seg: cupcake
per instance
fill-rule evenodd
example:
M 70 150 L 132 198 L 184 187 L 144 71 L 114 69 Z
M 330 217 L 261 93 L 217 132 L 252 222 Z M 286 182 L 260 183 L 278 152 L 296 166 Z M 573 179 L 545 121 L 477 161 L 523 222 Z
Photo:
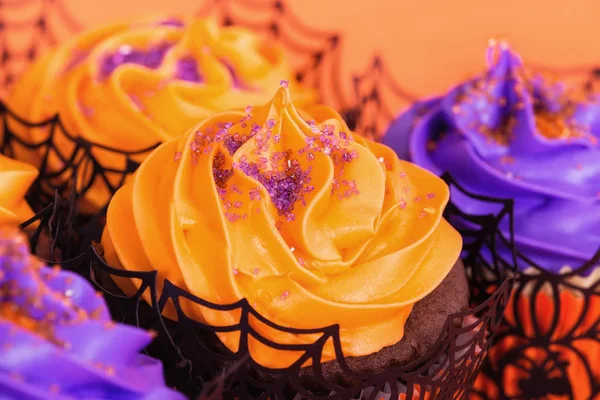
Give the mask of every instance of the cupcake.
M 122 182 L 122 173 L 127 167 L 126 153 L 130 153 L 133 160 L 139 163 L 148 152 L 136 153 L 173 138 L 202 119 L 217 112 L 267 102 L 281 79 L 293 80 L 294 76 L 281 46 L 240 27 L 221 27 L 212 19 L 181 18 L 177 19 L 158 19 L 110 25 L 79 34 L 36 62 L 17 84 L 7 102 L 11 110 L 26 120 L 36 122 L 59 115 L 61 123 L 53 141 L 57 148 L 49 154 L 48 167 L 53 171 L 60 171 L 67 163 L 81 165 L 81 154 L 70 160 L 77 138 L 96 144 L 90 152 L 99 165 L 83 163 L 79 172 L 79 189 L 87 191 L 86 200 L 92 208 L 102 207 Z M 28 141 L 39 142 L 49 136 L 46 129 L 14 127 L 18 134 Z M 293 81 L 291 87 L 298 101 L 306 104 L 314 101 L 315 93 Z M 37 166 L 43 161 L 43 151 L 34 153 L 22 149 L 18 153 L 21 158 Z M 92 174 L 100 169 L 107 174 L 108 182 Z
M 157 271 L 158 292 L 166 279 L 195 296 L 215 304 L 231 304 L 245 298 L 260 315 L 281 326 L 309 330 L 338 324 L 343 354 L 350 366 L 358 371 L 379 372 L 391 366 L 408 364 L 431 350 L 450 314 L 467 308 L 468 288 L 462 264 L 458 259 L 462 244 L 460 236 L 441 216 L 450 194 L 447 185 L 433 174 L 400 159 L 389 148 L 354 135 L 336 112 L 322 105 L 297 109 L 285 82 L 268 104 L 243 111 L 228 111 L 211 116 L 179 138 L 164 143 L 147 158 L 130 181 L 110 201 L 102 243 L 107 264 L 128 271 Z M 249 354 L 259 364 L 270 369 L 290 367 L 304 352 L 276 349 L 250 336 L 248 344 Z M 182 308 L 189 317 L 212 326 L 230 326 L 239 322 L 240 311 L 217 311 L 181 300 Z M 250 326 L 268 340 L 285 345 L 301 345 L 315 342 L 321 334 L 285 333 L 252 317 Z M 336 352 L 330 340 L 324 346 L 321 358 L 323 374 L 329 379 L 342 379 L 334 361 Z M 217 333 L 217 337 L 234 353 L 240 348 L 240 332 Z M 121 279 L 117 282 L 126 293 L 136 293 L 138 283 Z M 167 307 L 165 315 L 174 319 L 174 309 Z
M 0 225 L 8 224 L 17 225 L 24 222 L 33 217 L 33 212 L 24 198 L 31 185 L 38 175 L 38 171 L 33 166 L 8 158 L 0 153 Z
M 450 90 L 446 95 L 417 103 L 397 119 L 390 127 L 383 141 L 397 152 L 401 158 L 408 159 L 438 175 L 447 172 L 468 192 L 495 198 L 509 198 L 514 200 L 514 239 L 519 256 L 518 267 L 521 285 L 507 313 L 507 323 L 513 325 L 521 337 L 511 342 L 532 344 L 535 349 L 522 355 L 532 370 L 559 358 L 558 369 L 576 362 L 590 368 L 580 367 L 575 374 L 597 380 L 600 375 L 600 345 L 580 332 L 591 332 L 598 327 L 598 292 L 594 290 L 598 282 L 598 257 L 594 257 L 600 246 L 600 96 L 585 88 L 572 87 L 551 77 L 526 69 L 520 58 L 505 45 L 492 43 L 487 55 L 489 67 L 487 72 Z M 553 386 L 545 383 L 556 374 L 543 369 L 538 375 L 548 377 L 541 380 L 513 373 L 496 377 L 507 392 L 491 394 L 491 398 L 501 398 L 529 387 L 522 396 L 539 398 Z M 495 207 L 457 193 L 452 193 L 454 205 L 468 213 L 487 214 Z M 582 399 L 594 394 L 593 383 L 575 384 L 566 379 L 560 392 L 572 390 L 574 398 Z M 493 362 L 510 353 L 507 347 L 491 352 Z M 507 237 L 510 232 L 509 221 L 505 219 L 500 228 Z M 563 354 L 572 345 L 576 356 Z M 506 259 L 511 258 L 508 250 L 499 254 Z
M 25 239 L 16 229 L 3 227 L 0 231 L 0 391 L 2 399 L 118 399 L 181 399 L 185 398 L 165 386 L 160 362 L 139 353 L 152 339 L 151 334 L 141 330 L 112 322 L 102 296 L 97 295 L 89 284 L 75 274 L 44 266 L 28 254 L 28 247 Z

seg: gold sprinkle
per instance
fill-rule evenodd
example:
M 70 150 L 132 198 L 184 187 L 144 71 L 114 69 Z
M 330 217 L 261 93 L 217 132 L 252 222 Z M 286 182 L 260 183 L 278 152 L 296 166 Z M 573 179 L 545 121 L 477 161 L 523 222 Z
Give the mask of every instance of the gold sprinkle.
M 99 319 L 101 318 L 103 313 L 103 309 L 100 305 L 97 309 L 93 310 L 89 317 L 92 319 Z M 112 322 L 111 320 L 110 322 Z
M 11 372 L 9 375 L 10 379 L 18 381 L 24 381 L 24 376 L 16 372 Z
M 109 330 L 111 330 L 115 328 L 116 326 L 116 324 L 112 321 L 108 321 L 104 323 L 104 329 Z
M 434 214 L 436 211 L 436 209 L 432 207 L 426 207 L 422 209 L 424 210 L 422 211 L 424 211 L 429 214 Z
M 500 160 L 501 163 L 506 164 L 514 164 L 515 162 L 515 158 L 511 156 L 502 156 Z

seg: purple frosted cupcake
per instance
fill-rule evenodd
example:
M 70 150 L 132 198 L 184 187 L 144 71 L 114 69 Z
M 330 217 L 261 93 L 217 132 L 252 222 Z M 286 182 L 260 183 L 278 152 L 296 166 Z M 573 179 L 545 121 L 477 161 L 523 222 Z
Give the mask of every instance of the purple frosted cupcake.
M 384 143 L 395 149 L 400 156 L 438 174 L 449 172 L 457 183 L 471 193 L 514 201 L 514 229 L 518 268 L 516 289 L 509 302 L 498 340 L 491 350 L 479 376 L 472 399 L 554 398 L 558 394 L 577 400 L 596 398 L 600 395 L 600 388 L 597 384 L 600 373 L 600 291 L 600 121 L 600 96 L 587 86 L 576 88 L 525 69 L 520 59 L 504 44 L 494 44 L 488 51 L 489 70 L 481 76 L 453 88 L 446 95 L 417 103 L 397 119 L 385 134 Z M 459 190 L 452 190 L 451 202 L 468 214 L 486 215 L 498 212 L 499 205 L 469 197 Z M 474 278 L 484 285 L 494 285 L 483 272 Z M 511 264 L 511 254 L 506 246 L 498 253 Z M 505 218 L 499 228 L 509 234 L 509 219 Z
M 420 102 L 401 115 L 390 127 L 383 142 L 394 149 L 400 156 L 438 174 L 449 172 L 466 190 L 483 195 L 515 199 L 515 238 L 519 251 L 550 272 L 558 273 L 564 267 L 576 268 L 591 258 L 600 245 L 600 96 L 583 90 L 578 91 L 560 82 L 526 70 L 521 61 L 505 44 L 493 44 L 488 51 L 489 71 L 452 89 L 444 96 Z M 468 213 L 485 214 L 490 210 L 483 205 L 456 192 L 452 201 Z M 524 269 L 528 263 L 521 263 Z
M 182 399 L 185 398 L 165 386 L 161 362 L 138 353 L 153 340 L 151 334 L 136 328 L 112 322 L 103 298 L 97 295 L 91 286 L 79 276 L 56 268 L 49 268 L 29 255 L 26 239 L 15 229 L 0 228 L 0 399 Z

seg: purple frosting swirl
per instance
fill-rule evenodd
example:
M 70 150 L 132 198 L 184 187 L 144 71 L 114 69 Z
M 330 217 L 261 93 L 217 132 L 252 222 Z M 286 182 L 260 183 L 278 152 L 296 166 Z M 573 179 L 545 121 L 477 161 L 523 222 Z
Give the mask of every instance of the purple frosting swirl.
M 138 353 L 153 339 L 151 334 L 136 328 L 112 322 L 104 301 L 82 277 L 59 269 L 46 267 L 29 255 L 26 240 L 14 229 L 0 228 L 0 398 L 8 399 L 183 399 L 184 397 L 165 386 L 161 362 Z
M 600 96 L 582 91 L 577 92 L 561 82 L 554 82 L 539 74 L 533 74 L 523 68 L 520 58 L 510 51 L 506 45 L 490 46 L 488 53 L 489 70 L 485 74 L 452 89 L 445 96 L 419 102 L 404 113 L 391 125 L 383 141 L 397 152 L 401 158 L 410 159 L 417 164 L 438 174 L 448 171 L 467 190 L 484 195 L 515 199 L 515 237 L 519 251 L 547 270 L 557 272 L 564 266 L 575 268 L 589 260 L 600 246 Z M 453 202 L 466 212 L 480 214 L 494 211 L 494 207 L 469 199 L 454 190 Z

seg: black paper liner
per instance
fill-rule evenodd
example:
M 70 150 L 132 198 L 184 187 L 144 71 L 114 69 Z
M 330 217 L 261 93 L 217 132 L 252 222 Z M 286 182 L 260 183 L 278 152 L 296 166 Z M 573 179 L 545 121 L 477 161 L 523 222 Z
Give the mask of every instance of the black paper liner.
M 590 260 L 573 269 L 562 271 L 558 274 L 550 272 L 535 263 L 524 254 L 516 250 L 507 258 L 497 253 L 487 254 L 478 264 L 481 268 L 470 282 L 474 299 L 496 287 L 498 279 L 511 275 L 515 281 L 515 287 L 508 304 L 504 319 L 499 327 L 495 343 L 483 363 L 481 372 L 471 396 L 474 399 L 592 399 L 600 396 L 600 272 L 600 247 Z M 511 232 L 514 202 L 509 199 L 494 199 L 469 193 L 471 197 L 494 202 L 502 206 L 502 218 L 508 218 Z M 497 247 L 516 248 L 499 230 L 495 239 Z M 459 227 L 466 241 L 471 241 L 469 230 L 460 228 L 465 225 L 450 216 L 450 222 Z M 452 177 L 446 176 L 446 182 L 468 194 Z M 452 213 L 459 209 L 451 202 L 448 206 Z M 518 265 L 527 266 L 525 270 L 514 267 Z M 584 280 L 577 276 L 587 276 Z
M 61 207 L 68 207 L 70 213 L 61 217 L 67 219 L 65 226 L 72 234 L 69 238 L 70 243 L 65 257 L 75 256 L 85 249 L 92 240 L 99 240 L 108 202 L 92 214 L 80 212 L 80 201 L 90 189 L 93 183 L 98 182 L 110 193 L 114 194 L 122 186 L 127 176 L 133 173 L 139 166 L 139 158 L 147 155 L 159 144 L 137 151 L 127 152 L 85 140 L 71 133 L 65 128 L 58 115 L 41 121 L 29 121 L 16 114 L 5 104 L 0 101 L 0 153 L 12 158 L 20 159 L 19 155 L 36 158 L 40 161 L 36 166 L 39 170 L 39 175 L 32 185 L 27 196 L 27 201 L 36 212 L 42 210 L 52 203 L 58 208 L 57 198 L 68 199 L 67 203 L 61 202 Z M 122 169 L 105 167 L 95 153 L 98 149 L 110 153 L 121 158 Z M 29 129 L 36 129 L 37 133 L 44 132 L 43 139 L 34 141 L 21 134 Z M 49 166 L 49 157 L 56 157 L 62 165 L 58 170 Z M 67 140 L 68 146 L 59 146 L 60 140 Z M 62 251 L 67 251 L 66 246 L 61 246 Z
M 296 329 L 280 326 L 261 315 L 244 299 L 229 305 L 214 304 L 194 296 L 165 279 L 162 293 L 157 293 L 157 271 L 135 272 L 112 268 L 103 261 L 101 247 L 92 246 L 79 256 L 62 262 L 63 268 L 75 271 L 86 277 L 103 291 L 115 320 L 157 331 L 157 339 L 148 349 L 148 354 L 164 361 L 167 383 L 194 399 L 207 388 L 207 384 L 220 376 L 225 368 L 230 371 L 217 386 L 223 398 L 258 399 L 347 399 L 356 398 L 373 399 L 385 398 L 428 399 L 460 399 L 466 397 L 486 356 L 510 295 L 511 280 L 498 277 L 493 291 L 486 290 L 487 295 L 475 292 L 475 306 L 468 310 L 449 316 L 436 342 L 427 355 L 408 364 L 374 373 L 360 373 L 351 369 L 342 353 L 338 325 L 318 329 Z M 461 219 L 469 222 L 473 240 L 465 243 L 463 257 L 471 282 L 478 280 L 481 261 L 486 259 L 483 254 L 495 253 L 495 238 L 498 234 L 498 225 L 505 212 L 483 217 L 467 215 L 449 206 L 444 216 L 451 220 Z M 34 218 L 43 222 L 38 225 L 37 232 L 47 232 L 58 249 L 64 253 L 73 252 L 69 247 L 75 219 L 71 218 L 73 201 L 66 201 L 56 195 L 54 204 L 46 207 Z M 287 351 L 300 350 L 305 352 L 290 368 L 275 370 L 258 365 L 248 354 L 248 340 L 251 336 L 272 348 Z M 238 324 L 224 327 L 207 326 L 188 318 L 180 306 L 182 298 L 213 310 L 240 310 L 241 317 Z M 279 331 L 291 333 L 316 333 L 320 336 L 315 342 L 304 345 L 277 344 L 262 336 L 248 323 L 250 316 Z M 333 341 L 338 366 L 353 385 L 342 385 L 325 380 L 322 372 L 321 354 L 326 340 Z M 237 331 L 241 332 L 238 352 L 232 353 L 219 343 L 215 332 Z M 116 286 L 110 276 L 134 279 L 142 283 L 135 296 L 125 296 Z M 178 322 L 174 322 L 161 315 L 168 302 L 174 305 Z M 299 372 L 303 363 L 312 359 L 310 380 L 301 379 Z M 153 304 L 148 305 L 140 296 L 148 290 Z M 32 240 L 33 250 L 40 235 L 34 234 Z M 453 182 L 448 175 L 446 181 Z

